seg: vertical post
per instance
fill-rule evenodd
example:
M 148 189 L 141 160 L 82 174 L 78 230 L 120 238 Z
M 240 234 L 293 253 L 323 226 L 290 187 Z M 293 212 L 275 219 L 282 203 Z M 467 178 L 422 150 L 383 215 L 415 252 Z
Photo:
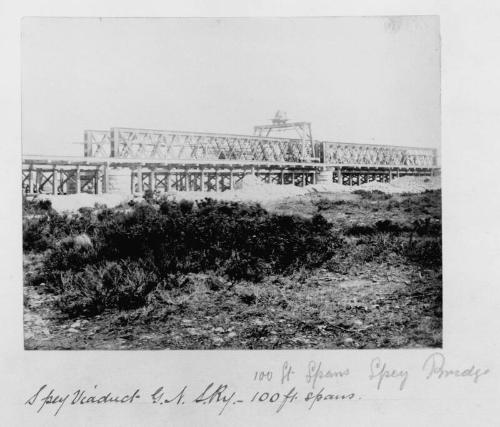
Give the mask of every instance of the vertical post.
M 188 169 L 185 169 L 185 173 L 186 191 L 191 191 L 191 176 L 189 174 Z
M 81 176 L 80 165 L 77 165 L 76 170 L 76 175 L 75 179 L 76 183 L 76 194 L 79 194 L 81 190 Z
M 101 176 L 101 168 L 99 165 L 95 171 L 95 194 L 100 194 L 102 193 Z
M 167 171 L 165 175 L 165 183 L 166 191 L 169 192 L 170 190 L 170 172 L 167 168 Z
M 107 163 L 103 166 L 102 185 L 102 192 L 104 193 L 108 193 L 109 189 L 109 164 Z
M 400 176 L 400 171 L 401 170 L 397 169 L 397 178 L 401 177 Z
M 284 169 L 282 169 L 281 172 L 281 185 L 283 185 L 285 183 L 284 178 Z
M 234 179 L 233 170 L 231 167 L 230 171 L 229 182 L 229 190 L 233 190 L 234 186 Z
M 305 185 L 305 175 L 304 171 L 302 171 L 301 186 L 304 187 Z
M 215 191 L 218 192 L 219 190 L 219 180 L 218 169 L 215 169 Z
M 67 194 L 67 191 L 68 179 L 64 180 L 64 171 L 65 170 L 61 169 L 59 171 L 59 182 L 58 180 L 59 185 L 60 186 L 58 186 L 61 192 L 61 194 Z M 69 178 L 69 172 L 68 170 L 68 174 L 67 178 Z M 66 190 L 65 188 L 66 186 Z
M 99 192 L 98 187 L 99 177 L 98 172 L 99 174 L 99 168 L 98 166 L 94 172 L 93 180 L 94 186 L 94 194 L 98 194 Z
M 149 177 L 149 183 L 150 189 L 153 193 L 156 189 L 156 174 L 154 169 L 153 168 L 150 172 Z
M 36 183 L 37 193 L 41 193 L 41 189 L 42 177 L 43 172 L 39 169 L 36 169 Z
M 32 166 L 31 164 L 28 172 L 29 176 L 28 181 L 28 190 L 29 194 L 33 194 L 34 193 L 33 188 L 33 175 Z
M 91 157 L 92 155 L 92 149 L 90 139 L 87 131 L 85 131 L 84 134 L 84 156 L 87 157 Z
M 116 143 L 118 139 L 117 130 L 114 128 L 111 129 L 110 138 L 110 157 L 115 157 L 116 155 Z
M 200 173 L 200 189 L 203 193 L 205 190 L 205 177 L 204 170 L 205 169 L 201 168 Z
M 52 191 L 53 195 L 57 195 L 58 193 L 58 182 L 57 171 L 56 166 L 53 167 L 52 176 L 52 182 L 53 186 L 52 187 Z
M 337 180 L 338 184 L 343 185 L 342 178 L 342 174 L 340 166 L 338 169 L 337 167 Z
M 142 173 L 142 169 L 141 165 L 138 165 L 136 169 L 137 177 L 137 192 L 140 194 L 144 193 L 143 192 L 143 186 Z

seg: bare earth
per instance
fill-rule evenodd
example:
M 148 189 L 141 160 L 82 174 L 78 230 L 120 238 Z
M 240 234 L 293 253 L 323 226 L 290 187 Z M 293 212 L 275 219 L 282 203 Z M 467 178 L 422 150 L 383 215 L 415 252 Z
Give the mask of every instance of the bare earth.
M 189 349 L 396 348 L 440 347 L 442 343 L 442 284 L 441 269 L 427 268 L 407 262 L 396 256 L 389 256 L 382 262 L 371 261 L 349 266 L 341 271 L 325 267 L 310 272 L 300 271 L 288 277 L 270 276 L 260 283 L 232 283 L 222 278 L 215 287 L 205 274 L 187 274 L 184 288 L 165 302 L 164 310 L 158 318 L 141 316 L 147 307 L 124 313 L 106 312 L 93 318 L 67 319 L 51 306 L 56 297 L 44 291 L 44 286 L 25 286 L 25 349 Z M 263 204 L 269 211 L 310 216 L 319 211 L 338 229 L 361 223 L 373 223 L 384 218 L 403 223 L 430 217 L 437 220 L 441 218 L 440 199 L 428 201 L 423 194 L 409 204 L 405 195 L 393 195 L 389 200 L 365 200 L 354 193 L 303 195 Z M 25 254 L 25 275 L 31 275 L 44 259 L 40 256 Z

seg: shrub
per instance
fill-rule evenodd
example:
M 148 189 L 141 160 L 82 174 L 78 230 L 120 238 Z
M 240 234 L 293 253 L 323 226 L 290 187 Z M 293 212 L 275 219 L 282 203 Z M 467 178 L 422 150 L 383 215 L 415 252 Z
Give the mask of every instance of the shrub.
M 96 278 L 95 269 L 92 267 L 87 267 L 84 271 L 75 273 L 64 272 L 60 277 L 60 298 L 57 302 L 57 306 L 65 313 L 72 317 L 81 316 L 93 316 L 101 313 L 105 307 L 103 295 L 102 282 Z
M 375 190 L 369 191 L 361 189 L 357 189 L 353 191 L 353 193 L 359 195 L 364 200 L 387 200 L 392 198 L 392 194 L 387 194 L 379 190 Z
M 53 246 L 54 242 L 54 236 L 50 233 L 50 229 L 47 223 L 47 217 L 44 217 L 33 219 L 23 221 L 23 251 L 33 251 L 42 252 Z
M 402 247 L 402 253 L 410 260 L 426 268 L 439 268 L 442 264 L 442 244 L 440 238 L 434 238 L 432 239 L 425 239 L 421 240 L 413 239 L 408 240 Z
M 98 265 L 86 265 L 82 271 L 76 272 L 67 271 L 61 274 L 58 305 L 61 310 L 70 316 L 92 316 L 100 313 L 106 309 L 113 308 L 120 310 L 134 309 L 145 305 L 147 296 L 161 283 L 155 273 L 145 266 L 138 263 L 123 261 L 119 263 L 109 262 Z
M 50 249 L 40 278 L 55 292 L 64 294 L 64 304 L 71 313 L 96 313 L 103 307 L 129 308 L 142 306 L 154 283 L 163 283 L 164 289 L 184 284 L 171 278 L 181 274 L 207 272 L 225 275 L 231 280 L 261 281 L 268 273 L 290 273 L 297 269 L 319 266 L 335 253 L 340 240 L 333 234 L 330 224 L 319 214 L 310 219 L 295 216 L 270 214 L 259 205 L 250 205 L 206 199 L 196 203 L 182 202 L 140 203 L 127 212 L 116 209 L 105 209 L 97 214 L 86 211 L 75 217 L 69 217 L 55 213 L 27 224 L 25 246 Z M 92 247 L 69 244 L 82 232 L 91 237 Z M 81 303 L 69 303 L 78 292 L 85 294 Z M 36 242 L 37 233 L 41 231 L 41 242 Z M 113 298 L 105 292 L 113 288 Z M 87 288 L 85 281 L 92 282 Z
M 154 199 L 154 193 L 151 189 L 147 189 L 144 193 L 144 197 L 143 195 L 144 200 L 148 203 L 153 203 Z
M 344 257 L 349 259 L 351 265 L 357 262 L 368 262 L 373 260 L 386 258 L 392 254 L 402 257 L 425 268 L 439 268 L 442 262 L 441 243 L 441 236 L 430 238 L 415 238 L 413 233 L 403 235 L 399 235 L 392 233 L 379 233 L 363 236 L 357 239 L 354 245 L 352 243 L 343 247 Z M 331 269 L 334 266 L 330 265 Z
M 78 213 L 82 216 L 91 218 L 89 217 L 91 217 L 94 210 L 94 208 L 90 207 L 80 207 L 78 210 Z
M 22 205 L 24 214 L 30 214 L 35 215 L 46 214 L 52 210 L 52 202 L 47 199 L 37 200 L 39 199 L 30 200 L 23 194 Z
M 371 226 L 372 225 L 359 224 L 355 224 L 347 229 L 346 232 L 347 235 L 357 236 L 364 235 L 370 235 L 375 233 L 375 227 Z
M 403 224 L 399 224 L 390 220 L 382 220 L 376 222 L 372 225 L 356 224 L 352 226 L 346 230 L 346 235 L 353 236 L 362 236 L 371 235 L 379 233 L 390 233 L 399 234 L 405 232 L 412 231 L 414 227 L 409 227 Z
M 265 276 L 266 271 L 270 268 L 260 259 L 248 255 L 246 256 L 240 253 L 234 253 L 226 263 L 223 270 L 230 280 L 246 280 L 254 282 L 261 282 Z
M 245 304 L 250 305 L 255 304 L 257 300 L 257 297 L 255 293 L 250 289 L 243 289 L 238 292 L 238 296 L 241 302 Z
M 205 281 L 206 285 L 210 291 L 219 291 L 226 288 L 228 286 L 228 282 L 224 280 L 220 277 L 212 273 L 208 275 Z
M 429 217 L 423 219 L 419 219 L 413 222 L 413 228 L 416 233 L 420 236 L 429 235 L 436 236 L 440 236 L 442 232 L 441 221 L 435 220 Z
M 377 232 L 384 233 L 399 233 L 403 231 L 407 231 L 403 227 L 396 223 L 390 220 L 380 220 L 382 221 L 377 221 L 375 224 L 375 228 Z
M 327 198 L 323 197 L 319 197 L 319 198 L 313 201 L 313 205 L 317 208 L 318 212 L 319 212 L 332 209 L 340 205 L 346 204 L 346 200 L 331 200 Z

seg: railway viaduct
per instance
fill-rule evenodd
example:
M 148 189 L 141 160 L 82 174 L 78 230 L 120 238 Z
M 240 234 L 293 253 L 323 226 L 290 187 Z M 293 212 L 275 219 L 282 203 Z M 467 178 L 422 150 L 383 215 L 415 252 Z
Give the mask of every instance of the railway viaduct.
M 358 144 L 313 140 L 309 122 L 289 122 L 277 114 L 270 125 L 255 126 L 253 135 L 242 135 L 122 128 L 113 128 L 108 131 L 88 130 L 84 131 L 84 154 L 80 157 L 23 155 L 22 189 L 25 194 L 49 193 L 53 194 L 125 192 L 142 194 L 145 190 L 160 191 L 223 191 L 235 188 L 245 175 L 254 174 L 266 182 L 280 184 L 292 184 L 302 186 L 316 183 L 335 182 L 345 185 L 357 185 L 372 181 L 388 182 L 396 177 L 408 175 L 427 176 L 439 174 L 436 149 L 385 145 Z M 279 137 L 275 135 L 283 131 L 294 131 L 294 137 Z

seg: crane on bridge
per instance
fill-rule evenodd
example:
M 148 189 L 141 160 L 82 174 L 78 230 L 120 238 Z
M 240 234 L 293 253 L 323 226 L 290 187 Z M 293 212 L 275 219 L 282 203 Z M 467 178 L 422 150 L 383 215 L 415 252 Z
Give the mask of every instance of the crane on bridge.
M 254 135 L 261 137 L 271 137 L 272 134 L 284 132 L 295 131 L 299 138 L 302 144 L 301 151 L 301 156 L 303 160 L 314 161 L 318 157 L 315 151 L 314 143 L 312 135 L 311 124 L 310 122 L 288 122 L 287 113 L 278 109 L 274 116 L 271 120 L 271 124 L 265 125 L 259 125 L 254 127 Z

